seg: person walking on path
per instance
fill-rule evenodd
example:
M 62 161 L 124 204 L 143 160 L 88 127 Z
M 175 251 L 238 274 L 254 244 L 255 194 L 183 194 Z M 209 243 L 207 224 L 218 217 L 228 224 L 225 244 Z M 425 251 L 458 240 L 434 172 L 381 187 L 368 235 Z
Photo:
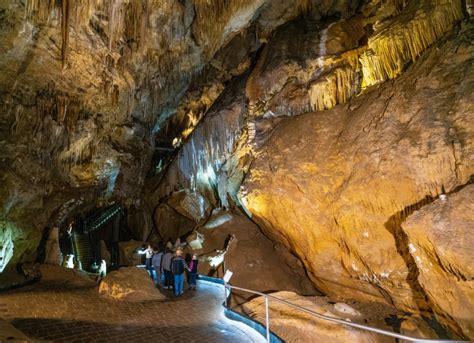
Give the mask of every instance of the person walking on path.
M 171 266 L 174 279 L 174 293 L 176 297 L 182 295 L 184 291 L 184 275 L 185 269 L 190 270 L 183 257 L 183 250 L 178 248 L 176 252 L 176 256 L 173 258 Z
M 145 249 L 139 251 L 137 252 L 141 255 L 145 254 L 145 269 L 147 270 L 151 277 L 153 277 L 152 272 L 152 257 L 154 253 L 153 249 L 151 245 L 147 245 L 149 246 Z
M 166 247 L 162 262 L 162 268 L 164 273 L 165 279 L 164 287 L 165 289 L 169 289 L 171 287 L 172 283 L 171 266 L 171 262 L 173 258 L 173 253 L 172 255 L 171 251 L 167 248 Z
M 157 253 L 153 255 L 152 259 L 152 263 L 155 273 L 155 284 L 157 288 L 161 288 L 162 284 L 162 270 L 163 255 L 164 257 L 163 251 L 159 250 Z
M 189 263 L 189 283 L 190 289 L 196 290 L 196 285 L 198 266 L 198 262 L 199 262 L 197 254 L 192 255 L 192 259 Z

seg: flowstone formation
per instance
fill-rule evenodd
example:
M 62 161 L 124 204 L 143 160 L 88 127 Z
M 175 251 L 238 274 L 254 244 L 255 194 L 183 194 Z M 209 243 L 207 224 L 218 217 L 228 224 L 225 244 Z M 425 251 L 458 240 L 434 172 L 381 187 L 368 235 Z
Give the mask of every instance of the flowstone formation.
M 474 170 L 472 139 L 473 135 L 472 74 L 472 25 L 447 42 L 439 45 L 392 84 L 382 86 L 353 101 L 347 106 L 339 106 L 329 111 L 309 113 L 280 122 L 266 143 L 260 147 L 244 186 L 242 199 L 247 209 L 272 237 L 282 241 L 302 258 L 314 283 L 326 293 L 361 299 L 386 302 L 406 311 L 427 311 L 434 306 L 443 313 L 445 325 L 456 326 L 456 320 L 434 303 L 431 287 L 443 289 L 442 284 L 434 283 L 430 286 L 419 277 L 437 273 L 437 268 L 443 268 L 441 260 L 431 259 L 433 266 L 423 265 L 426 270 L 421 272 L 418 265 L 418 258 L 411 249 L 402 223 L 414 212 L 436 199 L 445 192 L 453 193 L 471 182 Z M 457 296 L 449 298 L 450 306 L 467 306 L 469 297 Z M 431 243 L 436 247 L 441 247 L 446 243 L 439 237 Z M 459 328 L 455 331 L 461 336 L 471 336 L 470 331 Z M 454 239 L 462 244 L 464 238 L 461 234 Z M 464 263 L 471 264 L 469 258 L 463 259 Z M 430 232 L 431 228 L 423 228 L 422 232 Z

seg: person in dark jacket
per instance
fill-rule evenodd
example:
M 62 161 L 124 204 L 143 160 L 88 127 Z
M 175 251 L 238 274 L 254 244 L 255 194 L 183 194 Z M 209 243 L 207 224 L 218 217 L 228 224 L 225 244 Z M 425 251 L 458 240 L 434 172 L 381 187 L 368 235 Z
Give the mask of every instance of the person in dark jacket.
M 175 296 L 179 296 L 183 294 L 184 290 L 184 277 L 185 269 L 189 270 L 189 268 L 183 257 L 183 251 L 178 248 L 176 252 L 176 256 L 173 259 L 171 265 L 171 270 L 173 275 L 174 281 L 174 290 Z
M 192 259 L 189 263 L 189 281 L 190 289 L 196 290 L 196 285 L 198 266 L 198 261 L 199 263 L 198 257 L 195 253 L 192 257 Z
M 165 253 L 163 257 L 162 264 L 161 266 L 163 270 L 165 278 L 164 289 L 168 289 L 172 287 L 173 281 L 172 282 L 171 266 L 173 255 L 170 250 L 166 247 L 165 252 Z
M 188 267 L 189 266 L 192 259 L 192 255 L 188 253 L 187 253 L 184 258 L 186 263 L 187 263 Z M 190 272 L 187 270 L 185 270 L 186 278 L 186 280 L 189 286 L 190 283 Z
M 156 250 L 156 253 L 153 255 L 152 260 L 152 265 L 154 269 L 155 283 L 156 287 L 161 288 L 162 284 L 162 274 L 163 268 L 162 264 L 164 253 L 160 250 Z

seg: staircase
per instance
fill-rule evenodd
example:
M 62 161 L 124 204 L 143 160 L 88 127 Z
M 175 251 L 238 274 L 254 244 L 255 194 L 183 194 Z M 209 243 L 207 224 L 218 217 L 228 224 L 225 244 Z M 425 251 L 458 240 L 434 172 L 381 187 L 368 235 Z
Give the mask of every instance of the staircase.
M 74 252 L 78 261 L 80 261 L 83 269 L 88 269 L 92 263 L 94 258 L 90 241 L 88 233 L 81 233 L 75 232 L 73 236 Z
M 96 231 L 100 228 L 116 215 L 121 209 L 119 205 L 113 204 L 102 210 L 101 210 L 94 215 L 84 221 L 84 232 L 87 233 Z
M 119 205 L 113 204 L 104 209 L 100 209 L 86 219 L 83 224 L 83 232 L 77 231 L 74 232 L 73 239 L 74 252 L 77 259 L 82 264 L 82 268 L 86 270 L 90 267 L 94 260 L 94 254 L 91 242 L 90 234 L 97 231 L 101 228 L 115 216 L 119 213 L 121 209 Z

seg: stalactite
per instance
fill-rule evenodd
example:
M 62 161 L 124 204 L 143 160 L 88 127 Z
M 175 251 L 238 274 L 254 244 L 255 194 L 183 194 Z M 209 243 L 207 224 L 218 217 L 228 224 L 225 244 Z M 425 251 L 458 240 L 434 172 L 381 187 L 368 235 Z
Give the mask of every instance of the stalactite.
M 313 5 L 313 1 L 311 0 L 298 0 L 300 1 L 296 1 L 296 5 L 300 14 L 306 16 L 308 16 L 312 14 L 314 10 Z
M 76 101 L 72 100 L 71 102 L 70 100 L 66 109 L 67 111 L 66 121 L 65 122 L 65 126 L 67 130 L 70 134 L 74 132 L 76 127 L 79 115 L 80 109 L 80 104 Z
M 132 50 L 133 51 L 137 50 L 141 46 L 142 46 L 146 37 L 146 30 L 148 22 L 148 11 L 147 2 L 139 1 L 131 1 L 126 8 L 126 13 L 124 25 L 124 33 L 125 39 Z
M 224 167 L 224 163 L 228 160 L 232 153 L 242 127 L 242 114 L 230 113 L 227 115 L 218 115 L 212 116 L 196 129 L 182 148 L 178 156 L 177 161 L 179 171 L 179 184 L 187 188 L 196 189 L 198 188 L 211 189 L 216 185 L 218 175 Z
M 57 112 L 56 120 L 59 124 L 63 124 L 65 120 L 67 111 L 68 101 L 67 97 L 63 95 L 60 94 L 56 96 L 56 114 Z
M 56 0 L 27 0 L 25 4 L 25 15 L 26 19 L 31 19 L 31 18 L 35 19 L 39 21 L 47 21 L 50 17 L 52 13 L 56 10 Z
M 453 27 L 454 23 L 463 18 L 460 0 L 453 0 L 451 1 L 432 1 L 417 10 L 414 17 L 408 21 L 403 17 L 403 13 L 391 24 L 382 29 L 369 39 L 367 52 L 363 54 L 360 58 L 363 74 L 362 87 L 365 88 L 381 82 L 385 80 L 394 78 L 400 74 L 405 66 L 411 61 L 415 60 L 432 44 Z
M 11 127 L 11 130 L 12 134 L 17 135 L 22 132 L 23 128 L 24 120 L 24 110 L 23 106 L 19 105 L 17 105 L 15 111 L 15 118 L 14 122 Z
M 325 44 L 328 28 L 321 32 L 319 54 L 323 56 L 318 59 L 316 64 L 321 74 L 309 87 L 308 94 L 311 110 L 323 110 L 330 109 L 340 103 L 344 103 L 367 87 L 398 76 L 409 62 L 417 59 L 430 45 L 453 27 L 454 23 L 462 18 L 461 4 L 458 0 L 449 1 L 443 0 L 429 0 L 412 6 L 418 6 L 416 11 L 409 9 L 406 13 L 402 11 L 400 15 L 385 24 L 384 28 L 370 39 L 367 46 L 343 53 L 339 58 L 323 57 L 326 53 Z M 250 107 L 253 113 L 265 113 L 265 103 L 262 104 L 263 108 L 258 112 L 257 102 Z M 401 10 L 406 7 L 406 3 L 402 2 L 397 5 Z M 278 83 L 278 79 L 270 83 L 274 88 Z M 296 108 L 297 113 L 303 112 L 305 108 Z M 416 14 L 412 19 L 412 12 Z M 345 65 L 341 67 L 341 60 Z M 306 73 L 310 74 L 309 69 Z
M 312 110 L 321 110 L 330 109 L 340 103 L 344 103 L 359 92 L 360 89 L 357 70 L 349 66 L 337 68 L 330 73 L 322 77 L 324 79 L 312 84 L 308 92 L 308 93 Z
M 81 28 L 82 25 L 89 25 L 89 23 L 94 7 L 97 6 L 97 2 L 93 0 L 76 0 L 69 4 L 72 6 L 71 16 L 73 24 L 73 28 L 77 31 Z
M 63 69 L 65 66 L 69 41 L 69 32 L 70 10 L 70 0 L 64 0 L 56 1 L 54 0 L 27 0 L 25 4 L 25 19 L 32 19 L 39 23 L 47 22 L 51 19 L 54 19 L 60 16 L 61 24 L 60 22 L 61 30 L 61 57 L 62 65 Z
M 65 67 L 67 51 L 69 40 L 69 31 L 70 9 L 70 1 L 68 0 L 62 0 L 61 3 L 61 29 L 62 45 L 61 50 L 62 68 L 64 68 Z
M 122 0 L 118 1 L 111 1 L 109 8 L 109 20 L 108 27 L 109 49 L 112 49 L 113 43 L 116 39 L 119 33 L 123 31 L 123 22 L 124 14 L 123 1 Z
M 74 166 L 80 164 L 84 159 L 90 158 L 91 146 L 94 144 L 92 136 L 89 134 L 71 143 L 69 149 L 62 153 L 60 157 L 63 166 Z
M 193 36 L 196 37 L 198 44 L 204 44 L 207 48 L 205 50 L 211 57 L 222 43 L 223 33 L 230 20 L 235 13 L 242 12 L 248 8 L 254 8 L 264 3 L 264 1 L 232 0 L 234 1 L 222 0 L 193 0 L 195 11 L 195 18 L 193 22 Z M 210 17 L 214 20 L 209 20 Z
M 111 1 L 108 6 L 109 20 L 108 27 L 109 49 L 113 48 L 114 43 L 123 38 L 123 39 L 132 51 L 135 51 L 142 46 L 146 37 L 146 30 L 148 22 L 148 1 L 133 1 L 120 0 L 116 1 Z

